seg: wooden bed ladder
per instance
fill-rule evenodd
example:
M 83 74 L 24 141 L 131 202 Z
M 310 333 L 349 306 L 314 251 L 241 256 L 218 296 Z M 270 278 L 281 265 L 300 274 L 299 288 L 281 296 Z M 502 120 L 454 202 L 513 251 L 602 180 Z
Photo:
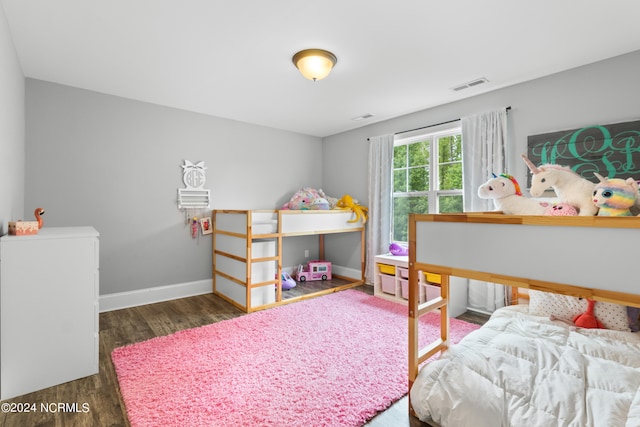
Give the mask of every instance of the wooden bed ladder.
M 441 273 L 440 296 L 420 304 L 420 284 L 419 275 L 424 273 L 416 262 L 416 241 L 410 238 L 409 247 L 409 270 L 408 329 L 409 335 L 408 348 L 409 379 L 408 386 L 410 390 L 419 372 L 419 365 L 437 353 L 447 349 L 449 344 L 449 320 L 448 309 L 450 276 Z M 419 319 L 428 313 L 440 309 L 440 338 L 421 349 L 419 341 Z M 414 215 L 410 215 L 409 228 L 409 236 L 415 236 L 415 220 Z M 415 416 L 410 399 L 408 399 L 410 413 Z
M 418 366 L 432 356 L 439 352 L 448 348 L 449 322 L 448 310 L 449 292 L 449 276 L 442 275 L 441 288 L 441 296 L 421 304 L 420 305 L 419 300 L 420 289 L 419 291 L 418 275 L 423 273 L 416 270 L 410 261 L 409 282 L 410 282 L 409 289 L 408 314 L 409 322 L 409 366 L 411 371 L 409 373 L 409 387 L 411 387 L 418 374 Z M 420 348 L 419 341 L 419 319 L 428 313 L 440 309 L 440 338 L 423 348 Z

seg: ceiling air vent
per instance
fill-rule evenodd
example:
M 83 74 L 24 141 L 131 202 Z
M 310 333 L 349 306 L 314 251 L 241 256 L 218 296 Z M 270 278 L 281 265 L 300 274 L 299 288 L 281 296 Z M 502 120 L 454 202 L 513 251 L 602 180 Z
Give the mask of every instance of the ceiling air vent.
M 483 77 L 457 86 L 450 88 L 454 91 L 459 91 L 473 87 L 482 84 L 486 83 L 489 81 L 487 79 Z
M 369 113 L 356 117 L 352 118 L 351 120 L 355 121 L 359 121 L 367 119 L 373 117 L 373 115 Z

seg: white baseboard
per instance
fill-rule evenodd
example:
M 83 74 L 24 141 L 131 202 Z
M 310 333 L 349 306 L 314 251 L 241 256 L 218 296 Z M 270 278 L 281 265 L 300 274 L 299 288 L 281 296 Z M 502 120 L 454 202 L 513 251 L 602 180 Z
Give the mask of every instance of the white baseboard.
M 155 303 L 204 294 L 212 293 L 212 278 L 198 281 L 162 286 L 144 289 L 101 295 L 99 299 L 99 312 L 105 312 Z M 359 280 L 361 276 L 361 272 L 356 269 L 333 265 L 332 272 L 334 274 Z M 282 269 L 288 272 L 292 275 L 296 272 L 297 266 L 293 267 L 286 267 Z
M 207 279 L 196 281 L 143 289 L 103 295 L 99 297 L 99 312 L 105 312 L 128 308 L 176 299 L 205 294 L 212 293 L 212 279 Z
M 355 280 L 360 280 L 362 277 L 362 273 L 360 270 L 341 266 L 333 265 L 332 268 L 332 273 L 337 275 L 346 277 L 351 278 Z

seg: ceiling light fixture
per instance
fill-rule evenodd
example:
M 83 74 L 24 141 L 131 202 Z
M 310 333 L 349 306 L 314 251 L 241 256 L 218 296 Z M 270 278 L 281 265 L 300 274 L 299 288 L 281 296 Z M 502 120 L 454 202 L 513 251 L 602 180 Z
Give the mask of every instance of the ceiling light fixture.
M 315 81 L 320 80 L 328 76 L 328 75 L 337 62 L 336 56 L 332 53 L 328 51 L 320 49 L 307 49 L 297 52 L 292 58 L 294 65 L 298 68 L 302 75 L 308 79 Z

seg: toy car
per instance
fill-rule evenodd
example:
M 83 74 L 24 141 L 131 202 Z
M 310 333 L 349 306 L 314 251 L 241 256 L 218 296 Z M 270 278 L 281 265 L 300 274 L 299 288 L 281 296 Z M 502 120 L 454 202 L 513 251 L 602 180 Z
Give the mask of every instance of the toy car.
M 331 280 L 332 276 L 331 272 L 332 268 L 331 266 L 331 262 L 320 260 L 315 260 L 309 262 L 306 267 L 302 264 L 299 265 L 296 275 L 296 280 L 302 282 L 309 280 L 309 281 L 316 280 Z

